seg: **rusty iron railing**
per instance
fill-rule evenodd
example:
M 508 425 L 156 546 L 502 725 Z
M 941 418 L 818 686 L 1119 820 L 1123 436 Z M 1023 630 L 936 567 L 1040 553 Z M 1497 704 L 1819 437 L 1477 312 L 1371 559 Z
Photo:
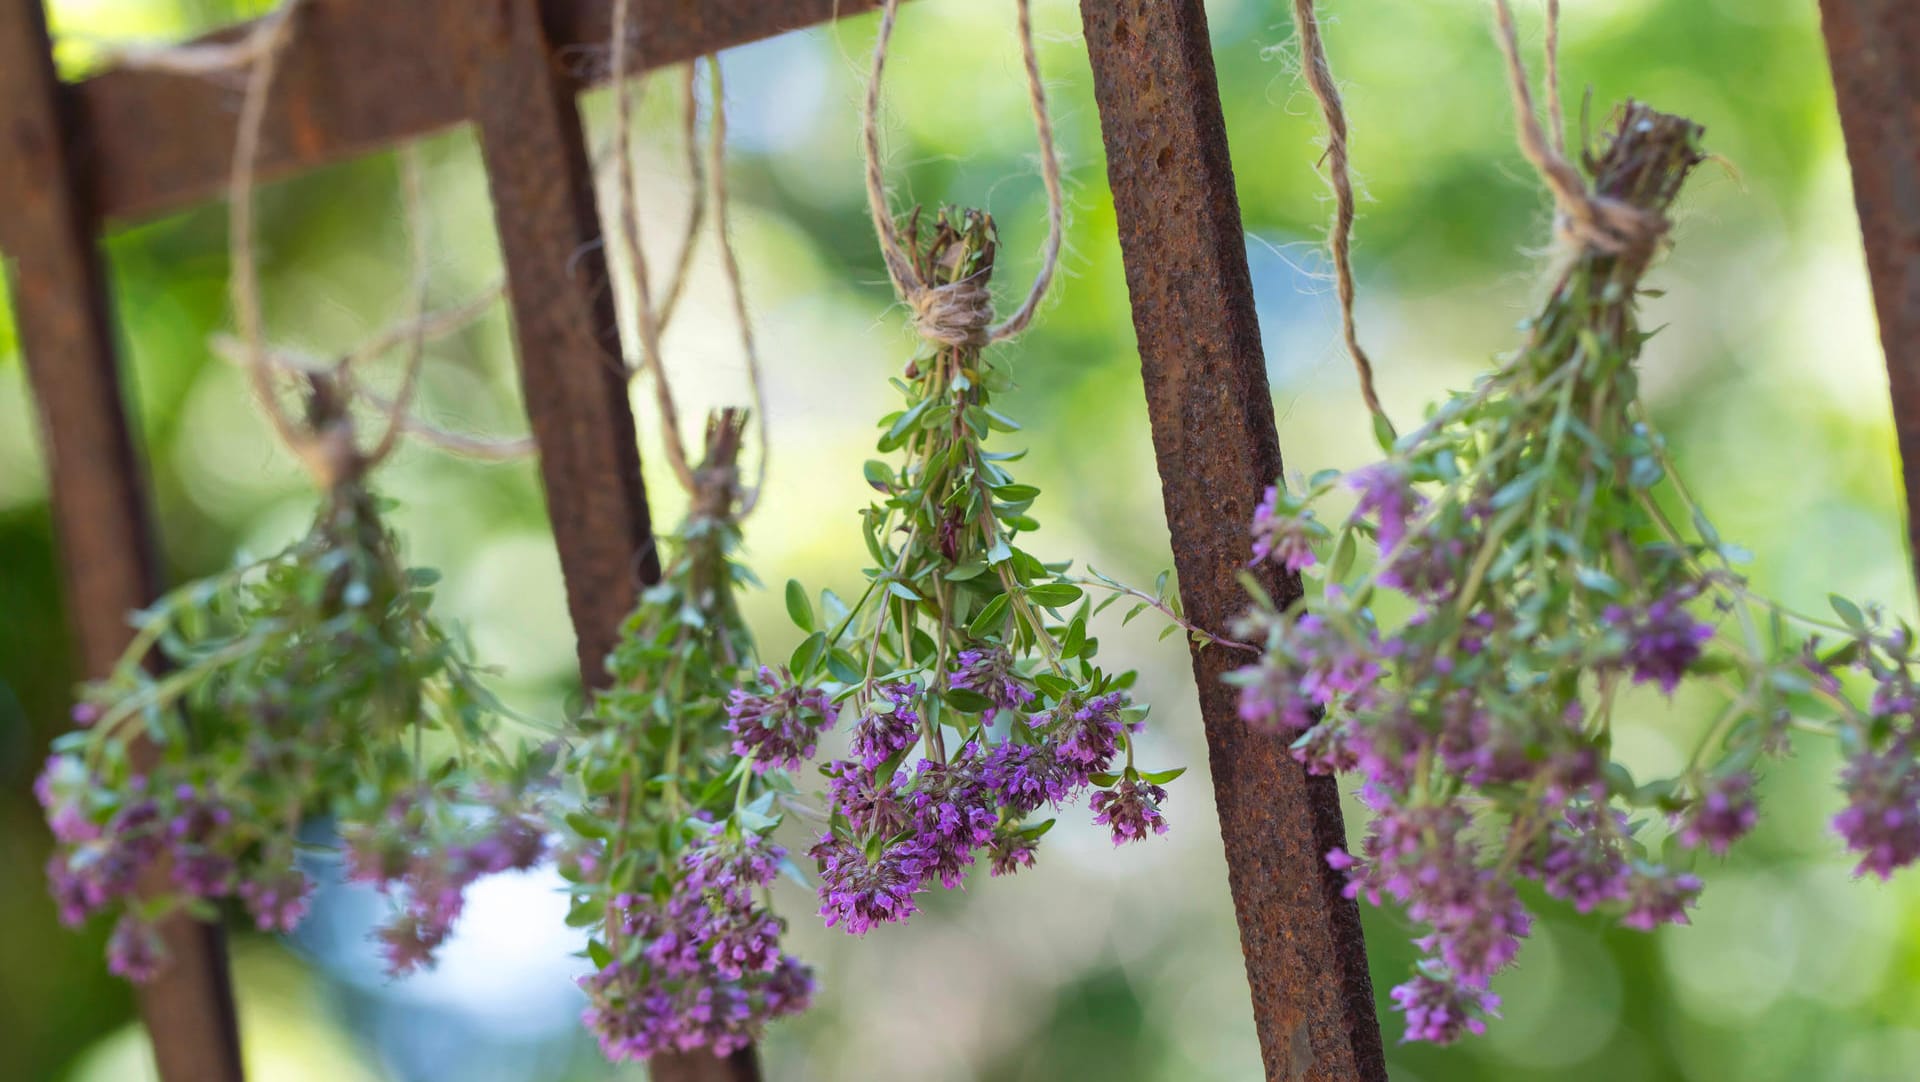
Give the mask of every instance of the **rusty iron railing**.
M 610 0 L 309 0 L 269 105 L 259 158 L 261 177 L 287 176 L 467 121 L 477 126 L 507 275 L 519 367 L 587 686 L 604 679 L 601 661 L 639 588 L 659 575 L 619 354 L 592 184 L 575 97 L 607 70 L 588 58 L 610 38 Z M 104 673 L 128 640 L 126 614 L 159 591 L 145 484 L 126 409 L 98 240 L 107 229 L 222 195 L 235 132 L 230 91 L 201 79 L 155 71 L 111 70 L 71 85 L 57 81 L 40 0 L 0 0 L 0 240 L 48 457 L 71 618 L 86 673 Z M 1253 500 L 1282 467 L 1202 0 L 1081 0 L 1154 441 L 1183 601 L 1201 626 L 1223 626 L 1244 602 L 1237 582 Z M 1321 856 L 1345 837 L 1333 783 L 1305 775 L 1279 741 L 1241 727 L 1219 675 L 1227 659 L 1195 649 L 1193 659 L 1229 873 L 1267 1078 L 1308 1082 L 1385 1082 L 1386 1072 L 1358 914 Z M 1821 0 L 1886 346 L 1912 509 L 1920 470 L 1920 12 L 1910 0 Z M 182 921 L 165 929 L 177 963 L 140 997 L 164 1082 L 238 1082 L 243 1073 L 221 938 L 217 929 Z M 876 0 L 638 0 L 650 69 L 873 8 Z M 653 1064 L 661 1082 L 750 1082 L 761 1075 L 751 1048 L 727 1061 L 688 1056 Z M 1276 597 L 1298 596 L 1299 583 L 1268 581 Z

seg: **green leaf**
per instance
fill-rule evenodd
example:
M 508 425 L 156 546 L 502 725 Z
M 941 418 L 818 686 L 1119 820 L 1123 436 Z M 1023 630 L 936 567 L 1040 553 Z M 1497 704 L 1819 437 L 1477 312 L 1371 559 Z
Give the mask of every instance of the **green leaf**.
M 923 600 L 920 595 L 905 584 L 897 580 L 890 580 L 887 584 L 888 592 L 894 596 L 910 602 L 918 602 Z
M 1005 538 L 997 537 L 987 556 L 987 566 L 995 566 L 1012 558 L 1012 550 Z
M 1377 443 L 1383 452 L 1392 454 L 1396 440 L 1396 435 L 1390 422 L 1383 413 L 1374 413 L 1372 419 L 1372 428 Z
M 587 946 L 588 956 L 597 969 L 603 969 L 612 964 L 613 957 L 609 949 L 597 939 L 590 939 Z
M 802 641 L 791 656 L 789 666 L 796 680 L 804 680 L 827 652 L 827 640 L 824 632 L 816 631 Z
M 1164 785 L 1174 780 L 1186 772 L 1187 767 L 1178 767 L 1157 772 L 1140 772 L 1139 777 L 1148 783 L 1156 785 Z
M 790 579 L 786 587 L 785 597 L 788 614 L 798 628 L 803 631 L 811 632 L 816 629 L 815 614 L 805 589 L 796 579 Z
M 1841 620 L 1851 629 L 1862 632 L 1867 630 L 1866 620 L 1860 609 L 1849 600 L 1837 594 L 1829 594 L 1829 603 Z
M 1048 583 L 1029 587 L 1026 591 L 1027 596 L 1033 603 L 1049 609 L 1059 608 L 1079 600 L 1084 596 L 1084 591 L 1078 586 L 1062 583 Z
M 867 481 L 875 490 L 883 492 L 890 492 L 894 483 L 893 471 L 886 463 L 876 460 L 869 460 L 864 464 L 863 471 Z
M 954 582 L 967 581 L 984 574 L 987 570 L 987 565 L 980 561 L 968 561 L 952 568 L 943 575 L 944 580 Z
M 969 626 L 969 634 L 976 639 L 984 638 L 1000 630 L 1004 622 L 1004 618 L 1010 602 L 1009 595 L 1003 593 L 996 596 L 985 605 Z
M 975 691 L 963 688 L 949 689 L 942 697 L 952 706 L 963 713 L 982 714 L 992 711 L 996 705 L 993 700 Z
M 992 490 L 995 497 L 1008 503 L 1019 503 L 1033 500 L 1041 493 L 1039 488 L 1029 484 L 1007 484 L 996 487 Z
M 1350 530 L 1342 531 L 1341 539 L 1337 545 L 1335 553 L 1328 570 L 1328 579 L 1332 582 L 1339 582 L 1344 580 L 1351 570 L 1357 556 L 1358 543 L 1356 534 Z M 1266 607 L 1273 608 L 1270 599 Z

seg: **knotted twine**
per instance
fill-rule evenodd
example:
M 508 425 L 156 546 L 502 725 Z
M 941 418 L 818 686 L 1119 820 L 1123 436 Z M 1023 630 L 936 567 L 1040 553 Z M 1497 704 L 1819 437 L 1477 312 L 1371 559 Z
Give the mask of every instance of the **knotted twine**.
M 1647 259 L 1668 231 L 1671 223 L 1661 213 L 1640 208 L 1592 190 L 1565 152 L 1564 120 L 1560 110 L 1558 55 L 1558 0 L 1548 0 L 1546 44 L 1547 97 L 1555 133 L 1551 144 L 1537 116 L 1525 64 L 1521 57 L 1510 0 L 1494 0 L 1496 39 L 1502 51 L 1514 105 L 1520 149 L 1539 174 L 1555 201 L 1555 235 L 1572 251 L 1587 249 L 1627 259 Z
M 888 274 L 898 296 L 908 307 L 918 334 L 924 339 L 942 347 L 975 349 L 1013 338 L 1028 328 L 1056 273 L 1064 232 L 1064 199 L 1057 151 L 1034 41 L 1030 0 L 1016 0 L 1018 32 L 1039 148 L 1042 178 L 1048 201 L 1048 234 L 1035 280 L 1021 305 L 1005 320 L 995 324 L 992 298 L 982 275 L 936 286 L 923 278 L 906 251 L 889 207 L 879 148 L 879 118 L 882 79 L 900 0 L 884 0 L 863 113 L 863 141 L 866 188 L 870 212 Z

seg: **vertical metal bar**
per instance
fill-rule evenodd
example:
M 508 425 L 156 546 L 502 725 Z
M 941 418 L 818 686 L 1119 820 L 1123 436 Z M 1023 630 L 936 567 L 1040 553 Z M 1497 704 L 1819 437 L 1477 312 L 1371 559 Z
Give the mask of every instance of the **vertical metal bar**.
M 605 685 L 607 656 L 641 585 L 659 581 L 660 565 L 653 543 L 590 166 L 572 84 L 552 53 L 538 0 L 492 0 L 483 6 L 449 5 L 448 35 L 463 45 L 468 109 L 478 127 L 508 282 L 524 392 L 578 640 L 582 677 L 589 688 Z M 655 1057 L 649 1068 L 655 1082 L 760 1082 L 756 1051 L 750 1046 L 723 1060 L 700 1054 Z
M 77 638 L 81 668 L 90 678 L 108 673 L 132 637 L 127 615 L 155 598 L 160 578 L 144 481 L 126 416 L 102 260 L 95 237 L 97 225 L 76 195 L 86 189 L 82 163 L 74 159 L 69 103 L 54 69 L 40 0 L 0 3 L 0 191 L 11 193 L 0 238 L 9 254 L 13 305 L 48 456 L 54 517 L 62 549 L 68 617 Z M 140 1008 L 152 1039 L 158 1071 L 165 1082 L 238 1082 L 242 1077 L 239 1040 L 220 929 L 179 916 L 164 923 L 160 930 L 172 963 L 139 993 Z
M 1226 627 L 1248 602 L 1236 577 L 1249 556 L 1248 523 L 1260 494 L 1282 469 L 1226 136 L 1202 0 L 1081 0 L 1155 447 L 1181 592 L 1189 616 L 1202 627 Z M 1231 689 L 1220 680 L 1235 659 L 1217 648 L 1192 653 L 1221 827 L 1266 1074 L 1272 1080 L 1386 1082 L 1386 1072 L 1358 912 L 1323 855 L 1346 840 L 1333 779 L 1307 776 L 1278 737 L 1256 734 L 1239 722 Z M 1265 586 L 1282 602 L 1301 596 L 1300 581 L 1267 573 Z
M 1920 564 L 1920 5 L 1911 0 L 1822 0 L 1820 7 L 1841 120 L 1851 164 L 1855 196 L 1888 371 L 1894 421 L 1903 467 L 1911 555 Z

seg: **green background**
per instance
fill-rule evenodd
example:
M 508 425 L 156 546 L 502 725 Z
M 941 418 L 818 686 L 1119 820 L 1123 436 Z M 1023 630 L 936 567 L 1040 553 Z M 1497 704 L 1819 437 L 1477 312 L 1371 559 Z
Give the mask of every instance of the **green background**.
M 1817 17 L 1812 0 L 1567 0 L 1564 52 L 1572 104 L 1590 87 L 1594 127 L 1626 95 L 1696 118 L 1718 154 L 1681 202 L 1676 251 L 1656 272 L 1644 382 L 1654 413 L 1723 534 L 1755 551 L 1757 585 L 1805 608 L 1835 590 L 1913 613 L 1885 384 Z M 1229 1080 L 1260 1075 L 1185 654 L 1145 620 L 1104 630 L 1107 659 L 1139 664 L 1155 721 L 1148 758 L 1195 768 L 1172 787 L 1173 834 L 1117 853 L 1070 808 L 1035 871 L 929 900 L 928 915 L 857 941 L 821 929 L 797 888 L 784 897 L 797 949 L 821 968 L 819 1007 L 772 1033 L 764 1051 L 774 1079 Z M 1902 1080 L 1920 1073 L 1918 877 L 1857 883 L 1825 824 L 1838 805 L 1832 752 L 1810 743 L 1764 779 L 1762 830 L 1709 878 L 1693 927 L 1643 936 L 1547 903 L 1518 967 L 1497 983 L 1508 1015 L 1488 1037 L 1448 1050 L 1399 1046 L 1397 1015 L 1385 1019 L 1395 1080 Z M 773 485 L 747 536 L 761 578 L 842 586 L 857 578 L 861 465 L 912 342 L 875 256 L 859 184 L 856 101 L 874 20 L 867 16 L 727 54 L 738 233 L 770 374 Z M 1481 0 L 1328 1 L 1327 38 L 1347 94 L 1362 185 L 1360 317 L 1390 411 L 1404 420 L 1511 343 L 1548 263 L 1546 202 L 1512 143 L 1511 114 Z M 375 900 L 331 890 L 292 942 L 238 934 L 233 944 L 248 1056 L 260 1080 L 608 1078 L 574 1023 L 571 949 L 551 881 L 519 876 L 476 891 L 462 935 L 435 975 L 393 985 L 379 975 L 365 938 Z M 38 872 L 48 844 L 27 787 L 63 715 L 72 676 L 35 426 L 8 314 L 0 307 L 0 1039 L 7 1078 L 120 1081 L 148 1071 L 127 991 L 103 972 L 100 935 L 59 930 Z M 1044 487 L 1035 550 L 1145 582 L 1170 562 L 1076 5 L 1039 0 L 1036 17 L 1068 172 L 1071 217 L 1064 277 L 1034 331 L 1008 348 L 1021 387 L 1004 408 L 1026 422 L 1022 478 Z M 118 232 L 108 245 L 140 430 L 153 473 L 169 577 L 182 580 L 281 544 L 300 529 L 312 495 L 206 338 L 227 328 L 224 208 L 216 205 Z M 1280 428 L 1291 471 L 1360 465 L 1370 446 L 1318 246 L 1327 212 L 1312 103 L 1296 82 L 1285 5 L 1277 0 L 1208 3 Z M 904 11 L 888 93 L 887 138 L 897 199 L 986 205 L 1003 224 L 1002 298 L 1025 286 L 1042 234 L 1043 208 L 1008 1 L 918 0 Z M 413 559 L 444 571 L 441 611 L 466 625 L 516 706 L 549 718 L 568 708 L 574 650 L 533 467 L 480 465 L 409 448 L 382 475 Z M 391 158 L 379 156 L 262 190 L 265 304 L 274 339 L 317 352 L 342 349 L 403 314 L 406 250 Z M 453 303 L 498 278 L 498 256 L 472 136 L 459 130 L 427 140 L 437 303 Z M 424 408 L 438 422 L 496 434 L 523 431 L 504 316 L 498 310 L 430 353 Z M 259 7 L 206 0 L 53 0 L 63 65 L 84 71 L 103 41 L 179 39 Z M 745 394 L 716 263 L 706 246 L 667 360 L 690 416 Z M 686 200 L 669 78 L 654 81 L 638 149 L 651 251 L 664 261 Z M 1673 766 L 1711 702 L 1644 702 L 1617 738 L 1636 771 Z M 1404 977 L 1410 928 L 1393 912 L 1366 914 L 1377 995 Z M 645 395 L 635 400 L 658 515 L 679 514 Z M 776 590 L 751 602 L 769 653 L 792 647 Z M 1520 4 L 1528 47 L 1539 48 L 1538 5 Z M 594 94 L 586 108 L 602 141 L 608 103 Z

